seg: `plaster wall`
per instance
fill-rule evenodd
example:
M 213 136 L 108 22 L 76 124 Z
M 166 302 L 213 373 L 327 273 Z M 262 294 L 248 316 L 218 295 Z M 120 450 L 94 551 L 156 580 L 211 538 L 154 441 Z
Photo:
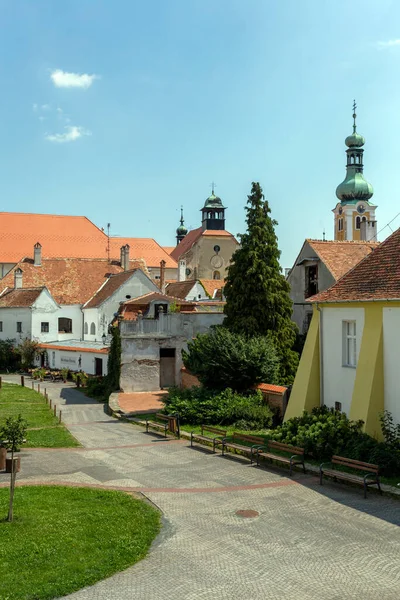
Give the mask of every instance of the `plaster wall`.
M 384 406 L 392 415 L 396 423 L 400 423 L 400 398 L 399 394 L 400 384 L 399 340 L 400 328 L 400 307 L 388 307 L 383 309 L 383 346 L 384 368 Z
M 0 339 L 4 340 L 7 339 L 12 339 L 18 342 L 26 338 L 31 339 L 32 333 L 32 316 L 31 307 L 25 308 L 0 308 L 0 321 L 2 324 L 2 330 L 0 333 Z M 17 322 L 22 322 L 22 333 L 17 333 Z
M 47 348 L 48 359 L 50 368 L 57 369 L 67 368 L 73 371 L 81 370 L 89 374 L 94 375 L 95 373 L 95 357 L 102 359 L 103 365 L 103 375 L 107 375 L 107 365 L 108 355 L 106 354 L 93 352 L 82 352 L 70 350 L 63 350 Z M 81 363 L 79 366 L 79 358 L 81 358 Z M 39 365 L 39 361 L 35 364 Z
M 337 307 L 322 308 L 321 322 L 323 342 L 323 404 L 329 407 L 334 407 L 336 402 L 341 402 L 343 410 L 349 417 L 356 374 L 356 368 L 343 366 L 343 321 L 356 321 L 356 353 L 358 362 L 364 325 L 364 308 L 353 308 L 349 307 Z
M 0 261 L 0 278 L 2 278 L 6 276 L 16 265 L 16 263 L 1 263 Z M 2 291 L 3 287 L 2 289 L 0 284 L 0 291 Z
M 239 246 L 235 239 L 231 237 L 213 235 L 211 236 L 202 236 L 197 240 L 193 246 L 185 255 L 187 268 L 191 269 L 191 273 L 187 278 L 195 278 L 214 279 L 213 275 L 215 271 L 219 271 L 222 281 L 226 276 L 228 267 L 233 254 Z M 222 262 L 221 266 L 212 266 L 211 259 L 217 256 Z M 220 246 L 220 250 L 217 254 L 214 249 L 215 244 Z

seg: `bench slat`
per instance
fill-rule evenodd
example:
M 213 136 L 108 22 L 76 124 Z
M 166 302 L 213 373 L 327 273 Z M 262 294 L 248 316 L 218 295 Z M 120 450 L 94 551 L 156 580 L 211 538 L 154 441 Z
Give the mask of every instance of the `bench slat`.
M 237 439 L 241 441 L 253 442 L 251 443 L 256 444 L 264 445 L 265 443 L 265 439 L 257 436 L 246 435 L 233 432 L 232 436 L 234 440 Z
M 281 442 L 271 441 L 273 440 L 269 441 L 268 442 L 268 447 L 271 448 L 275 448 L 276 450 L 280 450 L 294 454 L 304 454 L 304 449 L 300 447 L 298 447 L 292 446 Z
M 335 455 L 332 458 L 331 462 L 334 464 L 338 464 L 343 466 L 347 466 L 356 469 L 363 470 L 371 472 L 379 472 L 379 466 L 374 464 L 364 462 Z
M 219 434 L 220 435 L 225 436 L 227 435 L 227 431 L 222 429 L 217 428 L 205 425 L 201 425 L 202 433 L 204 432 L 202 431 L 207 431 L 213 433 Z

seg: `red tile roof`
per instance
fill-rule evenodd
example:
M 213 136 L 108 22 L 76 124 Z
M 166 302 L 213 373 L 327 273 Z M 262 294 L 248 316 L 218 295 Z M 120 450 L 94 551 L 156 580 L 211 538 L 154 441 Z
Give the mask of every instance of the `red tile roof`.
M 37 288 L 18 289 L 10 288 L 6 289 L 0 296 L 0 308 L 7 307 L 19 308 L 20 307 L 30 307 L 34 303 L 41 293 L 45 287 L 39 287 Z
M 95 294 L 84 306 L 84 308 L 92 308 L 100 306 L 103 302 L 112 296 L 118 289 L 121 285 L 130 279 L 137 269 L 124 272 L 113 274 L 110 277 Z
M 107 258 L 107 238 L 103 231 L 101 230 L 88 219 L 82 216 L 68 216 L 41 214 L 14 213 L 2 212 L 0 216 L 0 262 L 7 263 L 16 263 L 24 257 L 33 257 L 33 246 L 38 241 L 42 246 L 42 256 L 51 258 L 67 256 L 73 258 Z
M 154 301 L 175 302 L 180 305 L 191 305 L 194 303 L 179 298 L 158 292 L 151 292 L 140 297 L 125 301 L 123 305 L 127 306 L 141 304 L 141 305 L 145 303 L 148 304 Z
M 336 281 L 351 269 L 376 248 L 380 244 L 377 242 L 353 241 L 327 241 L 307 239 L 308 243 L 329 270 Z
M 263 392 L 267 393 L 271 393 L 282 394 L 288 389 L 286 388 L 288 387 L 275 385 L 271 384 L 262 383 L 255 386 Z
M 400 228 L 380 244 L 360 262 L 336 283 L 328 289 L 308 299 L 311 302 L 326 302 L 368 300 L 400 300 Z
M 210 279 L 212 280 L 205 279 L 201 279 L 200 282 L 203 286 L 207 294 L 212 298 L 214 298 L 214 295 L 216 291 L 222 290 L 225 284 L 225 280 L 218 280 Z
M 203 231 L 201 226 L 198 228 L 190 231 L 176 247 L 171 253 L 171 256 L 176 260 L 178 260 L 180 256 L 186 253 L 194 244 L 199 238 L 203 236 L 222 237 L 230 237 L 235 239 L 233 235 L 229 232 L 224 230 L 207 230 Z
M 196 283 L 196 280 L 186 280 L 184 281 L 179 281 L 167 283 L 166 290 L 167 294 L 176 298 L 185 299 L 193 287 Z
M 176 246 L 163 246 L 163 248 L 169 255 L 175 250 Z
M 57 345 L 53 344 L 39 343 L 39 347 L 47 349 L 67 351 L 76 352 L 80 352 L 80 353 L 84 352 L 95 353 L 108 354 L 108 348 L 104 347 L 105 348 L 90 348 L 86 347 L 82 348 L 78 346 L 73 346 L 75 347 L 69 346 Z
M 144 260 L 148 268 L 159 268 L 162 260 L 166 261 L 166 268 L 177 268 L 177 263 L 154 239 L 148 238 L 110 237 L 110 243 L 111 259 L 120 260 L 120 247 L 127 244 L 130 246 L 129 254 L 131 259 L 135 259 L 139 258 Z
M 106 259 L 92 259 L 62 258 L 48 259 L 44 258 L 41 266 L 34 266 L 32 259 L 25 259 L 17 264 L 16 268 L 22 269 L 22 288 L 29 288 L 43 286 L 47 288 L 58 304 L 82 304 L 87 301 L 98 291 L 100 287 L 111 274 L 121 273 L 122 269 L 118 262 L 109 263 Z M 14 270 L 11 270 L 0 282 L 0 291 L 7 287 L 14 288 Z M 130 261 L 130 269 L 141 268 L 146 271 L 143 261 Z

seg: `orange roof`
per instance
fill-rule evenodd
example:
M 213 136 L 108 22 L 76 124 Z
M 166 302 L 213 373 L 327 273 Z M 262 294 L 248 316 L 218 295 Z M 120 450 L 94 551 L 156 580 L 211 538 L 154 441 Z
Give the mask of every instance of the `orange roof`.
M 283 386 L 276 385 L 263 383 L 259 383 L 256 387 L 262 391 L 262 392 L 271 393 L 283 394 L 287 389 L 287 387 Z
M 336 283 L 328 289 L 312 297 L 307 301 L 316 302 L 326 302 L 376 300 L 400 300 L 400 228 L 380 244 L 360 262 Z
M 200 279 L 200 282 L 203 286 L 207 294 L 208 295 L 212 298 L 214 298 L 214 295 L 216 290 L 221 290 L 224 286 L 226 281 L 222 280 L 218 280 L 210 279 L 212 280 L 204 279 Z
M 138 238 L 116 237 L 110 237 L 110 246 L 111 258 L 118 260 L 120 260 L 120 252 L 121 246 L 128 244 L 130 248 L 129 254 L 131 259 L 139 258 L 144 260 L 147 266 L 151 268 L 160 267 L 160 263 L 163 259 L 166 263 L 166 268 L 177 268 L 177 262 L 152 238 Z
M 44 286 L 48 289 L 56 302 L 60 304 L 82 304 L 91 298 L 110 275 L 122 272 L 120 264 L 115 261 L 111 263 L 104 259 L 55 258 L 51 259 L 44 258 L 41 266 L 34 266 L 33 259 L 25 259 L 19 262 L 16 267 L 22 269 L 22 288 L 30 288 Z M 14 288 L 14 270 L 11 270 L 0 282 L 0 291 L 6 287 Z M 141 268 L 145 271 L 144 261 L 130 261 L 130 269 Z
M 166 288 L 168 294 L 177 298 L 185 299 L 193 287 L 196 283 L 196 280 L 187 280 L 183 281 L 176 281 L 167 283 Z
M 7 263 L 16 263 L 24 257 L 33 257 L 33 246 L 38 241 L 42 246 L 42 256 L 51 258 L 68 256 L 72 258 L 107 258 L 107 236 L 87 218 L 82 216 L 68 216 L 41 214 L 14 213 L 2 212 L 0 216 L 0 262 Z
M 337 281 L 340 278 L 351 269 L 376 248 L 380 244 L 377 242 L 355 241 L 327 241 L 307 239 L 306 241 L 316 253 Z
M 208 230 L 202 231 L 202 226 L 189 232 L 170 254 L 176 260 L 178 260 L 180 256 L 186 253 L 194 244 L 199 238 L 203 236 L 228 237 L 232 237 L 236 241 L 234 237 L 230 232 L 223 230 Z
M 108 348 L 98 348 L 100 349 L 86 347 L 86 348 L 67 346 L 51 344 L 39 343 L 39 347 L 48 349 L 57 350 L 76 352 L 86 352 L 95 353 L 108 354 Z
M 164 246 L 163 248 L 165 251 L 166 252 L 170 255 L 173 251 L 174 249 L 175 251 L 176 246 Z
M 95 294 L 84 306 L 84 308 L 91 308 L 100 306 L 104 301 L 112 296 L 118 289 L 121 285 L 130 279 L 137 269 L 133 270 L 125 271 L 116 274 L 112 274 L 110 277 Z
M 5 290 L 0 296 L 0 308 L 7 307 L 11 307 L 15 308 L 20 307 L 30 307 L 35 301 L 39 296 L 41 292 L 46 288 L 40 287 L 36 288 L 19 289 L 9 288 Z

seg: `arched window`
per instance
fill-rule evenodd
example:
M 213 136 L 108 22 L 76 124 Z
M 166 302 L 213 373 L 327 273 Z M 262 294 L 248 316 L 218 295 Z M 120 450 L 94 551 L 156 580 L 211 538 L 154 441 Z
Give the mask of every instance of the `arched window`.
M 361 220 L 360 216 L 357 216 L 356 218 L 355 227 L 358 231 L 360 228 Z
M 214 213 L 210 212 L 208 214 L 208 219 L 212 219 L 213 218 L 213 214 Z
M 84 324 L 84 334 L 88 334 L 88 324 L 86 321 Z
M 213 274 L 213 279 L 216 280 L 220 280 L 221 276 L 220 277 L 220 272 L 218 271 L 214 271 Z
M 338 221 L 338 231 L 342 231 L 343 229 L 343 218 L 339 218 Z
M 362 218 L 362 222 L 365 222 L 366 221 L 366 217 L 364 215 Z
M 96 327 L 94 322 L 92 322 L 90 328 L 90 335 L 95 335 L 96 333 Z
M 61 318 L 61 316 L 58 320 L 58 329 L 59 333 L 72 333 L 72 319 L 68 318 Z

